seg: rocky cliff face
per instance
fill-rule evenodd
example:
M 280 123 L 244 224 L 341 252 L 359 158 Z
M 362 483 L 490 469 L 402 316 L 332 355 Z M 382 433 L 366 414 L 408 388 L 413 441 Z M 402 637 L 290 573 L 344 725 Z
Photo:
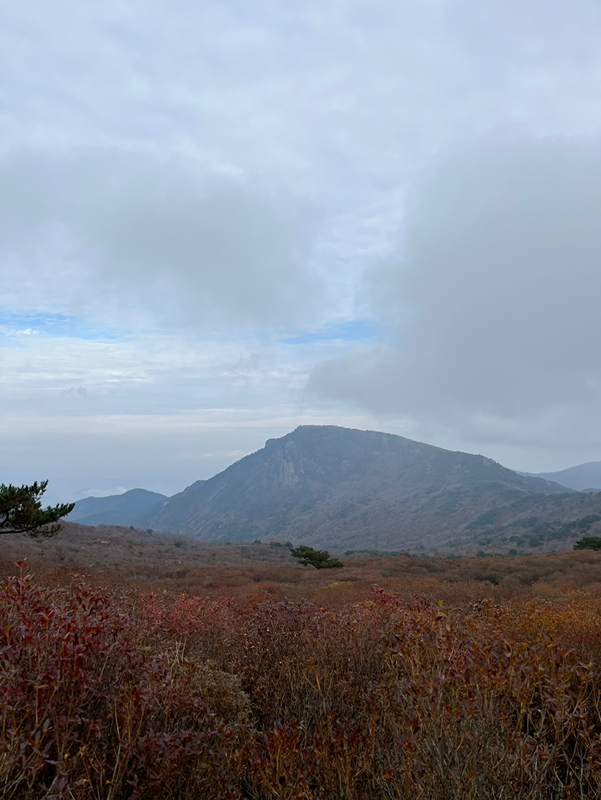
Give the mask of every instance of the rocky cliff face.
M 140 517 L 137 522 L 145 527 L 191 535 L 204 540 L 243 541 L 264 538 L 342 549 L 364 548 L 385 549 L 404 549 L 439 546 L 487 510 L 510 504 L 528 495 L 564 493 L 566 489 L 546 480 L 520 475 L 482 456 L 453 452 L 389 434 L 327 426 L 303 426 L 280 439 L 269 440 L 263 449 L 246 457 L 210 480 L 200 482 L 169 499 L 162 507 Z

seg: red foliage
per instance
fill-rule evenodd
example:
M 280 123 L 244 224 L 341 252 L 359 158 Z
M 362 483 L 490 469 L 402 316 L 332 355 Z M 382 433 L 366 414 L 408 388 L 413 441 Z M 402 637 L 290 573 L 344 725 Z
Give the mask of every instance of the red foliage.
M 457 602 L 451 610 L 423 595 L 404 597 L 373 586 L 371 598 L 335 609 L 307 602 L 288 603 L 259 598 L 211 601 L 198 597 L 155 595 L 138 598 L 95 591 L 81 581 L 68 588 L 43 588 L 17 577 L 0 588 L 0 689 L 3 710 L 0 734 L 0 795 L 4 798 L 61 798 L 117 800 L 128 798 L 254 798 L 367 800 L 374 798 L 575 798 L 596 796 L 601 785 L 601 676 L 597 654 L 601 653 L 601 618 L 592 604 Z
M 0 592 L 2 726 L 0 734 L 2 797 L 143 797 L 150 791 L 176 797 L 185 778 L 199 787 L 211 785 L 223 769 L 215 757 L 223 748 L 231 752 L 232 730 L 217 722 L 199 694 L 184 690 L 193 681 L 194 663 L 180 663 L 174 650 L 155 651 L 140 645 L 135 618 L 114 606 L 110 598 L 94 592 L 82 584 L 71 590 L 48 591 L 33 586 L 28 578 L 10 579 Z

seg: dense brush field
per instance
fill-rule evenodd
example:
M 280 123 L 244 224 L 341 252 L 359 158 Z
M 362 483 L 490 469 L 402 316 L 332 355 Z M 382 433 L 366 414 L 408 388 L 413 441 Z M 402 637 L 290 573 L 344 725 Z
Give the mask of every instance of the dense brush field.
M 541 569 L 527 560 L 502 559 L 503 569 L 523 575 L 521 580 L 486 581 L 484 576 L 499 573 L 501 561 L 430 565 L 430 574 L 409 571 L 427 565 L 407 559 L 401 576 L 400 559 L 365 559 L 343 569 L 319 572 L 290 566 L 257 566 L 258 581 L 246 567 L 213 574 L 212 591 L 196 590 L 190 575 L 186 590 L 169 579 L 146 583 L 117 576 L 79 576 L 63 569 L 5 566 L 0 592 L 0 690 L 1 694 L 0 793 L 1 800 L 138 800 L 249 798 L 377 800 L 384 798 L 531 800 L 597 797 L 601 788 L 601 557 L 594 553 L 548 557 L 547 581 L 524 586 L 524 571 Z M 566 563 L 582 576 L 581 587 L 558 582 Z M 377 572 L 380 585 L 367 585 Z M 224 580 L 220 593 L 214 574 Z

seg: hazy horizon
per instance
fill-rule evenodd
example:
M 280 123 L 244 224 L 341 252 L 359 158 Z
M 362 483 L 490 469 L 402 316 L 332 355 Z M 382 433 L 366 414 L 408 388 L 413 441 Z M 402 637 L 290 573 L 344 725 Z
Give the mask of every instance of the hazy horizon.
M 17 484 L 48 478 L 51 501 L 140 487 L 172 495 L 302 424 L 331 424 L 389 432 L 453 450 L 480 453 L 521 472 L 550 472 L 601 459 L 601 362 L 599 358 L 601 275 L 601 6 L 588 0 L 408 1 L 313 0 L 297 5 L 151 0 L 87 4 L 58 0 L 51 4 L 6 4 L 0 11 L 0 62 L 3 71 L 0 140 L 0 364 L 1 481 Z

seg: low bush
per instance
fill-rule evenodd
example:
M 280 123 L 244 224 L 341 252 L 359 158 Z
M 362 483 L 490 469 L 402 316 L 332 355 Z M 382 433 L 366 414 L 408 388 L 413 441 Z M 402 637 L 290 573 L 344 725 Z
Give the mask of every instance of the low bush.
M 153 796 L 165 798 L 212 797 L 215 785 L 227 786 L 236 777 L 239 759 L 235 746 L 240 719 L 229 713 L 220 719 L 209 702 L 220 697 L 204 668 L 182 658 L 178 648 L 166 646 L 157 652 L 139 640 L 136 622 L 128 612 L 115 606 L 114 601 L 79 584 L 74 591 L 48 591 L 34 586 L 27 577 L 8 581 L 0 592 L 0 691 L 2 698 L 2 724 L 0 732 L 0 795 L 7 800 L 14 798 L 139 798 Z
M 476 598 L 473 584 L 447 584 L 451 606 L 423 595 L 397 594 L 373 585 L 369 597 L 361 599 L 361 582 L 340 580 L 321 586 L 319 602 L 276 600 L 265 593 L 217 599 L 166 592 L 142 595 L 115 585 L 111 591 L 97 591 L 75 576 L 70 584 L 41 586 L 24 577 L 8 579 L 0 589 L 0 688 L 3 712 L 0 733 L 0 797 L 30 800 L 218 799 L 367 800 L 394 798 L 445 800 L 542 800 L 598 796 L 601 786 L 601 616 L 598 596 L 538 583 L 535 598 L 508 594 L 509 588 L 490 586 L 500 599 Z M 423 579 L 424 592 L 444 586 L 433 579 Z M 344 604 L 325 604 L 340 591 Z

